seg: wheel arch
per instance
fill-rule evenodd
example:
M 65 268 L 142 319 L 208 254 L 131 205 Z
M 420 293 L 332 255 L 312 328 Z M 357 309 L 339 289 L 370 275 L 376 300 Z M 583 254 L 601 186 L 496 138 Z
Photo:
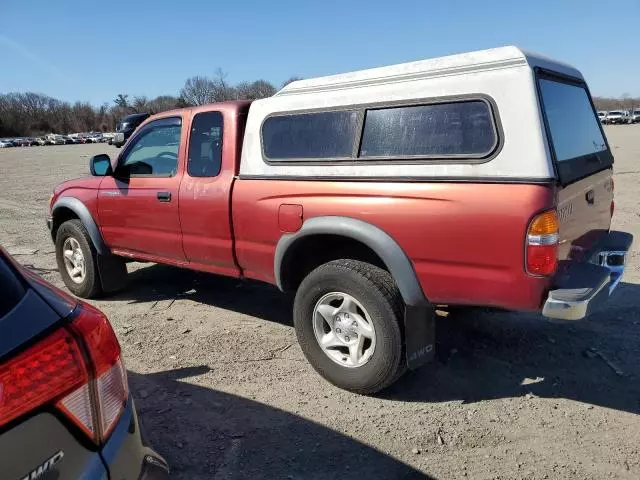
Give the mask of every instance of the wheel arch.
M 280 238 L 276 247 L 274 262 L 274 272 L 277 285 L 282 291 L 291 289 L 291 266 L 301 253 L 299 247 L 307 240 L 315 236 L 319 237 L 329 235 L 343 238 L 360 243 L 373 253 L 373 259 L 378 259 L 383 263 L 382 267 L 388 270 L 396 283 L 406 305 L 411 306 L 425 306 L 429 305 L 416 274 L 410 261 L 403 250 L 391 236 L 378 227 L 367 222 L 349 217 L 337 216 L 324 216 L 307 219 L 298 232 L 284 235 Z
M 56 201 L 52 209 L 52 225 L 51 232 L 54 242 L 57 230 L 61 224 L 68 220 L 75 218 L 79 219 L 83 224 L 98 254 L 103 255 L 108 255 L 110 251 L 103 239 L 99 229 L 93 217 L 86 206 L 78 199 L 74 197 L 62 197 Z

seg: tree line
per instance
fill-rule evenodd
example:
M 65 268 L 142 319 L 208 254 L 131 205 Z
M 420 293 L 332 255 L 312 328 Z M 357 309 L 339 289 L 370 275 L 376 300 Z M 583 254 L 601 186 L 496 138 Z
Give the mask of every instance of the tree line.
M 87 102 L 77 102 L 73 103 L 59 100 L 46 95 L 32 92 L 0 94 L 0 137 L 25 136 L 38 136 L 50 133 L 61 133 L 99 131 L 104 132 L 115 131 L 117 122 L 123 117 L 132 113 L 157 113 L 171 109 L 236 99 L 256 99 L 268 97 L 276 93 L 277 89 L 274 85 L 262 79 L 251 82 L 243 82 L 233 85 L 226 80 L 226 74 L 219 68 L 213 76 L 195 76 L 187 79 L 178 95 L 164 95 L 153 98 L 120 94 L 112 102 L 96 107 Z M 633 98 L 626 94 L 619 98 L 593 97 L 597 110 L 608 110 L 640 108 L 640 98 Z M 298 78 L 292 77 L 281 85 L 284 86 Z
M 115 130 L 117 122 L 124 116 L 134 113 L 157 113 L 171 109 L 236 99 L 248 99 L 252 100 L 271 96 L 278 90 L 274 85 L 264 80 L 258 80 L 251 82 L 243 82 L 233 85 L 226 80 L 226 74 L 219 68 L 213 76 L 195 76 L 187 79 L 178 95 L 164 95 L 152 98 L 119 94 L 112 103 L 105 103 L 97 107 L 87 102 L 77 102 L 73 103 L 59 100 L 43 94 L 33 92 L 0 94 L 0 137 L 40 136 L 50 133 L 65 134 L 75 132 L 88 132 L 92 131 L 109 132 Z M 296 76 L 284 82 L 282 86 L 298 79 Z
M 597 110 L 601 111 L 620 110 L 625 110 L 640 109 L 640 97 L 632 97 L 626 94 L 619 98 L 594 97 L 593 99 Z

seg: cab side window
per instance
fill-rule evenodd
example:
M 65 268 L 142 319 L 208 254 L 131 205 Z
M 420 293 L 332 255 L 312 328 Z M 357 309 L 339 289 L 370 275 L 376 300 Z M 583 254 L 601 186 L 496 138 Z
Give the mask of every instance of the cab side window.
M 169 177 L 175 175 L 177 170 L 181 130 L 181 118 L 177 117 L 156 120 L 146 125 L 133 140 L 121 157 L 115 174 L 130 176 L 148 176 Z
M 219 112 L 205 112 L 196 114 L 192 122 L 191 133 L 189 143 L 189 148 L 187 170 L 188 175 L 192 177 L 214 177 L 218 175 L 221 169 L 222 153 L 223 115 Z

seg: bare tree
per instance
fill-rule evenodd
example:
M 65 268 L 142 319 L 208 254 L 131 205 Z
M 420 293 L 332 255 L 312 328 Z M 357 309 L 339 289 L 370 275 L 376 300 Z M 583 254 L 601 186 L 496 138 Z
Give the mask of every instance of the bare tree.
M 214 81 L 204 76 L 194 76 L 186 80 L 184 86 L 180 92 L 180 97 L 189 105 L 202 105 L 216 101 L 216 85 Z
M 149 109 L 149 99 L 145 96 L 135 96 L 133 101 L 131 105 L 131 109 L 132 109 L 134 113 L 146 113 Z
M 237 98 L 242 99 L 247 99 L 252 100 L 269 97 L 276 93 L 276 88 L 268 82 L 264 80 L 258 80 L 252 83 L 245 82 L 240 83 L 235 87 Z
M 640 105 L 640 98 L 637 97 L 633 98 L 628 94 L 625 94 L 620 98 L 594 97 L 593 99 L 596 109 L 606 111 L 624 109 L 630 109 Z
M 302 80 L 302 78 L 297 76 L 293 76 L 283 82 L 281 88 L 283 88 L 289 84 L 296 81 Z
M 632 110 L 637 103 L 637 99 L 632 98 L 628 93 L 624 93 L 622 96 L 621 101 L 621 105 L 623 109 L 628 110 Z
M 214 101 L 221 101 L 232 100 L 237 98 L 237 93 L 235 88 L 227 83 L 226 79 L 227 75 L 221 68 L 217 68 L 213 81 L 215 88 Z
M 124 108 L 128 108 L 129 107 L 128 100 L 128 95 L 126 94 L 118 94 L 114 102 L 117 106 Z
M 149 102 L 149 111 L 154 113 L 158 113 L 160 112 L 180 107 L 180 99 L 176 97 L 168 95 L 163 95 L 157 97 Z

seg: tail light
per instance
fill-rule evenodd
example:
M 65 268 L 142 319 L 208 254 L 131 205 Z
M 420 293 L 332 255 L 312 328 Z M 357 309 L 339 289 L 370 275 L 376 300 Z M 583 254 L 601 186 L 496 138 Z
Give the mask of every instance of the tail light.
M 543 276 L 547 276 L 553 274 L 557 267 L 557 259 L 559 236 L 559 222 L 557 214 L 555 210 L 551 210 L 542 213 L 533 218 L 529 225 L 526 240 L 526 270 L 529 274 Z
M 10 360 L 0 367 L 0 426 L 46 404 L 52 404 L 96 443 L 105 442 L 124 409 L 128 396 L 128 387 L 125 370 L 121 358 L 121 350 L 114 332 L 104 314 L 89 305 L 83 305 L 74 320 L 67 326 L 56 331 Z

